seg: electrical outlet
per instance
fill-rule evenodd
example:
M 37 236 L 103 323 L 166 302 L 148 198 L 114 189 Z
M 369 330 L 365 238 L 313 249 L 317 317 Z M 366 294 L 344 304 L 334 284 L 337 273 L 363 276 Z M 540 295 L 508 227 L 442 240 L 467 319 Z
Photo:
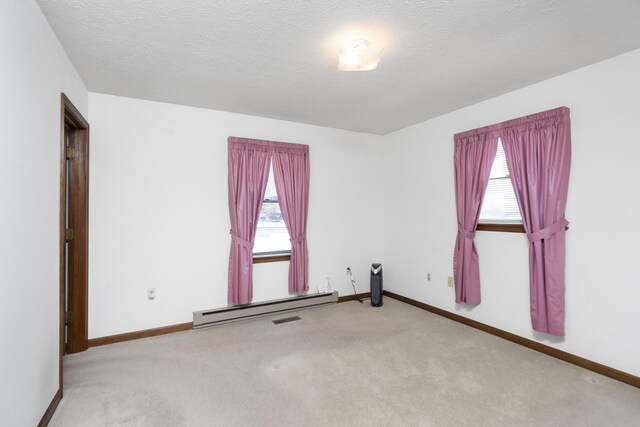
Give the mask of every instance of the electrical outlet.
M 449 287 L 453 287 L 454 285 L 454 278 L 452 276 L 448 276 L 448 280 L 447 283 Z
M 430 282 L 431 280 L 431 274 L 429 271 L 427 274 L 427 281 Z
M 155 288 L 148 288 L 147 291 L 147 298 L 150 300 L 154 300 L 156 296 L 156 292 Z

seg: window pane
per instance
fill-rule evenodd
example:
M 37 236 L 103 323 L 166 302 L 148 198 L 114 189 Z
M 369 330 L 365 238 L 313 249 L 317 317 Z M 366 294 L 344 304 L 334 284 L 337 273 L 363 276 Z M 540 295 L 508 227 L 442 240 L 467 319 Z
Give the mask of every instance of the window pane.
M 500 139 L 499 138 L 497 149 L 496 156 L 494 161 L 492 167 L 490 175 L 490 179 L 508 177 L 509 173 L 506 162 L 506 156 Z
M 253 251 L 254 255 L 262 254 L 262 255 L 274 253 L 290 252 L 290 246 L 289 235 L 285 225 L 277 198 L 277 194 L 275 188 L 275 183 L 272 169 L 270 169 L 269 177 L 265 194 L 265 198 L 261 208 L 256 234 Z
M 482 208 L 480 218 L 480 222 L 492 222 L 521 223 L 521 218 L 518 206 L 515 197 L 511 182 L 509 178 L 494 179 L 489 181 Z
M 277 193 L 275 185 L 275 181 L 273 175 L 273 170 L 271 166 L 270 165 L 270 169 L 269 176 L 265 193 L 264 200 L 267 201 L 278 202 Z M 279 212 L 279 208 L 278 206 L 278 210 Z
M 506 163 L 506 159 L 501 141 L 499 139 L 496 157 L 492 166 L 491 174 L 480 215 L 479 223 L 522 223 L 521 217 L 508 171 Z

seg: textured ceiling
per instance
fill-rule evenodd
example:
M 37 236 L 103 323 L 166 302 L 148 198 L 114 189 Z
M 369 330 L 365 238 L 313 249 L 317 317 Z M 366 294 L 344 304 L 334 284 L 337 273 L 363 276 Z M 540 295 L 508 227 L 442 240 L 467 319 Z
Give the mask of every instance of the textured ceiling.
M 447 0 L 416 1 L 334 0 L 36 0 L 90 91 L 234 112 L 378 134 L 383 134 L 627 51 L 640 47 L 640 1 L 636 0 Z M 337 72 L 337 48 L 358 37 L 386 47 L 379 69 L 367 72 Z

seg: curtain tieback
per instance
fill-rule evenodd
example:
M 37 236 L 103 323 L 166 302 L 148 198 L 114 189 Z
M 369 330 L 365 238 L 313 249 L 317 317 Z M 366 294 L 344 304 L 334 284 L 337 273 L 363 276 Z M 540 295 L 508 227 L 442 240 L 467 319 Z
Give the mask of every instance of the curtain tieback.
M 458 224 L 458 231 L 466 238 L 473 240 L 475 235 L 475 231 L 471 232 L 473 231 L 466 230 L 459 222 Z
M 569 223 L 564 217 L 550 226 L 537 231 L 528 235 L 528 240 L 532 243 L 546 239 L 552 236 L 561 231 L 564 231 L 567 227 Z
M 304 240 L 306 240 L 306 235 L 302 235 L 294 239 L 290 239 L 290 241 L 292 244 L 296 244 L 300 243 Z
M 243 239 L 236 235 L 232 233 L 231 232 L 232 240 L 233 242 L 237 244 L 250 250 L 252 250 L 255 244 L 248 241 Z

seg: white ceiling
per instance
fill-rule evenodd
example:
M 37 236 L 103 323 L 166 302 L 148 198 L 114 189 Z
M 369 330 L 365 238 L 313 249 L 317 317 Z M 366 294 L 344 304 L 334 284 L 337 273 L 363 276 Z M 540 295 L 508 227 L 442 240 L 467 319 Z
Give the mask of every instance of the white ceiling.
M 384 134 L 615 55 L 640 47 L 640 0 L 432 0 L 428 1 L 324 0 L 36 0 L 90 91 L 234 112 L 378 134 Z M 358 37 L 386 47 L 379 69 L 367 72 L 337 72 L 338 48 Z

